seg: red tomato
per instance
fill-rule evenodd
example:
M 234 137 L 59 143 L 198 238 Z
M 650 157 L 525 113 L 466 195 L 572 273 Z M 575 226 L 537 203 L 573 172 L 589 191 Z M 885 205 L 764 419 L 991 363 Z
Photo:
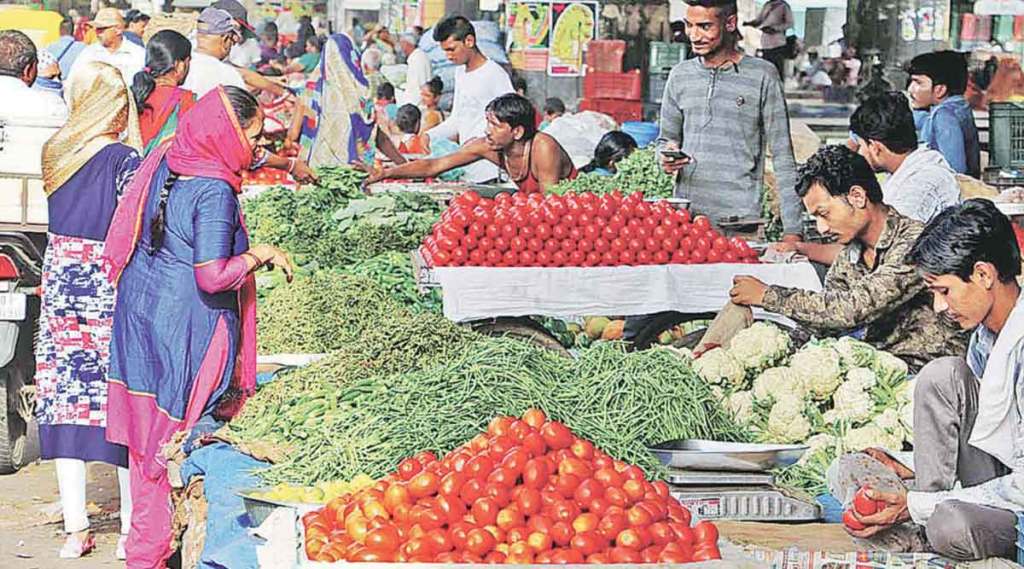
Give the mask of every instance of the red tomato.
M 695 230 L 702 234 L 706 232 L 711 229 L 710 219 L 703 215 L 699 215 L 693 219 L 693 226 Z
M 719 533 L 717 528 L 711 521 L 703 520 L 694 525 L 694 532 L 697 542 L 704 544 L 717 544 Z
M 365 541 L 366 547 L 374 551 L 385 553 L 392 553 L 396 551 L 400 544 L 400 538 L 397 529 L 393 526 L 389 524 L 388 525 L 369 531 L 366 536 Z
M 693 554 L 693 561 L 697 562 L 700 561 L 705 561 L 721 559 L 721 555 L 718 546 L 712 545 L 698 547 Z
M 712 249 L 713 250 L 708 251 L 706 261 L 709 263 L 719 263 L 723 261 L 722 253 L 716 250 Z
M 635 238 L 631 238 L 626 243 L 628 250 L 634 252 L 634 254 L 640 251 L 644 250 L 644 243 L 639 239 Z
M 570 266 L 584 266 L 586 263 L 587 254 L 585 252 L 577 250 L 573 250 L 569 255 L 569 260 L 567 264 Z
M 629 505 L 629 499 L 627 494 L 620 488 L 612 486 L 606 489 L 604 497 L 610 505 L 617 506 L 623 508 Z
M 554 239 L 550 239 L 544 242 L 544 250 L 550 254 L 553 254 L 561 249 L 560 241 Z
M 523 474 L 523 484 L 528 487 L 538 490 L 544 487 L 548 481 L 549 472 L 547 462 L 540 458 L 533 458 L 524 465 Z
M 602 483 L 594 479 L 590 478 L 580 483 L 575 492 L 573 497 L 580 506 L 586 506 L 592 503 L 593 499 L 598 499 L 604 496 L 605 489 Z
M 600 264 L 606 266 L 616 266 L 620 264 L 620 255 L 611 251 L 607 251 L 601 255 L 601 260 Z
M 610 541 L 616 539 L 621 532 L 628 528 L 628 521 L 624 514 L 616 513 L 606 513 L 601 519 L 598 525 L 597 531 L 601 536 Z
M 579 531 L 570 539 L 570 547 L 574 550 L 579 551 L 582 555 L 587 556 L 598 552 L 602 550 L 607 542 L 594 532 L 585 530 L 586 531 Z
M 476 478 L 471 478 L 462 485 L 459 496 L 462 501 L 467 504 L 472 504 L 484 495 L 484 486 L 483 482 Z
M 689 264 L 701 264 L 705 263 L 707 259 L 706 253 L 704 250 L 697 248 L 699 249 L 693 249 L 690 254 L 689 259 Z
M 603 238 L 598 238 L 594 240 L 594 251 L 602 254 L 611 250 L 611 246 L 609 241 Z
M 609 487 L 621 487 L 623 482 L 623 478 L 614 468 L 608 467 L 601 467 L 594 474 L 594 479 Z
M 842 517 L 843 524 L 849 529 L 854 530 L 862 530 L 866 528 L 866 526 L 855 518 L 852 510 L 846 510 Z
M 600 232 L 600 237 L 608 241 L 614 240 L 616 238 L 623 236 L 621 232 L 623 228 L 615 228 L 610 225 L 606 225 Z
M 398 471 L 399 476 L 402 480 L 407 481 L 411 480 L 412 478 L 422 470 L 422 465 L 412 457 L 404 460 L 399 464 Z
M 477 525 L 483 526 L 488 525 L 492 525 L 496 522 L 498 513 L 500 508 L 494 499 L 487 497 L 481 497 L 472 503 L 471 512 Z
M 861 488 L 856 493 L 853 499 L 852 506 L 857 513 L 862 516 L 872 515 L 886 507 L 885 503 L 873 500 L 867 497 L 866 492 L 866 488 Z
M 497 543 L 493 535 L 486 530 L 477 528 L 469 531 L 467 534 L 466 547 L 467 552 L 477 556 L 483 556 L 493 550 Z
M 571 431 L 564 425 L 555 421 L 550 421 L 541 428 L 540 432 L 544 439 L 546 444 L 553 450 L 557 450 L 569 447 L 573 441 L 573 436 Z
M 553 542 L 560 547 L 568 545 L 574 534 L 572 527 L 568 522 L 562 521 L 557 521 L 552 527 L 550 533 Z
M 433 496 L 437 491 L 439 487 L 441 478 L 436 474 L 428 471 L 422 472 L 414 476 L 409 482 L 408 490 L 410 495 L 416 499 Z
M 558 475 L 555 485 L 557 491 L 563 498 L 572 498 L 581 481 L 580 477 L 570 474 Z
M 617 265 L 631 265 L 635 264 L 636 259 L 634 253 L 630 250 L 623 250 L 618 256 Z
M 636 528 L 629 528 L 621 531 L 615 538 L 616 546 L 620 548 L 629 549 L 636 551 L 640 551 L 644 547 L 642 538 L 639 532 Z
M 534 253 L 528 250 L 524 250 L 519 253 L 519 265 L 525 267 L 532 266 L 536 262 Z
M 653 254 L 654 263 L 659 264 L 667 264 L 670 262 L 671 258 L 669 253 L 663 250 L 660 250 Z

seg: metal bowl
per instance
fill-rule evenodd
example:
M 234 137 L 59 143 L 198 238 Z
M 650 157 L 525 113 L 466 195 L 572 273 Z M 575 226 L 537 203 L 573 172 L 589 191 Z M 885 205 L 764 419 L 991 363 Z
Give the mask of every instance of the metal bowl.
M 798 461 L 808 448 L 806 445 L 781 445 L 722 442 L 694 439 L 686 439 L 659 444 L 650 449 L 667 467 L 678 469 L 712 471 L 758 472 L 791 465 Z

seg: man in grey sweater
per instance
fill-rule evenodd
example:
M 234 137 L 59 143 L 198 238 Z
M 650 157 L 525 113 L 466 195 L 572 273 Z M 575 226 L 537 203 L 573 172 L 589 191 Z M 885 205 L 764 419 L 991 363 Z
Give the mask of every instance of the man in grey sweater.
M 737 6 L 735 0 L 688 0 L 684 24 L 696 58 L 681 62 L 671 70 L 661 106 L 659 148 L 664 169 L 673 175 L 678 172 L 676 196 L 691 199 L 694 211 L 707 215 L 714 224 L 725 217 L 757 218 L 761 216 L 761 198 L 766 150 L 770 148 L 780 199 L 785 241 L 800 241 L 802 205 L 795 191 L 796 169 L 782 84 L 774 66 L 765 60 L 744 55 L 737 50 Z M 673 158 L 663 152 L 683 150 L 684 157 Z

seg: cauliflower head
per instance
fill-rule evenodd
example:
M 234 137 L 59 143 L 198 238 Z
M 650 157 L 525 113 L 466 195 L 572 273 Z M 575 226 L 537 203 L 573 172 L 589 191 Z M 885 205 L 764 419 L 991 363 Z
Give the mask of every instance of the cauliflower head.
M 784 393 L 779 395 L 769 414 L 766 435 L 769 441 L 779 443 L 793 443 L 805 440 L 811 434 L 811 425 L 804 413 L 804 399 L 792 394 Z
M 901 424 L 899 411 L 894 408 L 887 408 L 873 419 L 873 423 L 888 433 L 900 435 L 902 440 L 903 428 Z
M 833 395 L 833 409 L 825 413 L 825 420 L 830 423 L 841 421 L 853 424 L 867 421 L 874 412 L 874 402 L 869 393 L 863 389 L 860 383 L 856 381 L 848 381 L 839 386 Z
M 876 360 L 877 350 L 871 345 L 848 336 L 844 336 L 836 341 L 832 346 L 840 355 L 843 365 L 849 368 L 858 367 L 864 367 L 871 368 L 874 364 Z
M 845 384 L 857 384 L 861 389 L 868 390 L 874 387 L 877 383 L 877 376 L 871 369 L 862 367 L 854 367 L 847 371 Z
M 908 443 L 913 444 L 913 429 L 914 407 L 912 402 L 899 407 L 899 419 L 904 439 Z
M 780 393 L 788 391 L 802 397 L 806 394 L 806 388 L 801 381 L 801 377 L 796 374 L 788 367 L 776 367 L 764 370 L 761 374 L 756 377 L 753 383 L 753 395 L 756 400 L 763 401 L 774 398 Z
M 754 397 L 752 391 L 740 391 L 733 394 L 726 399 L 726 407 L 733 415 L 736 421 L 742 424 L 750 424 L 756 417 L 754 409 Z
M 741 364 L 726 350 L 721 348 L 713 348 L 694 361 L 693 368 L 695 372 L 709 384 L 738 388 L 743 386 L 745 378 L 745 371 Z
M 816 454 L 836 445 L 838 440 L 835 436 L 825 433 L 819 433 L 810 437 L 805 443 L 809 448 L 799 460 L 798 464 L 802 465 L 813 459 Z
M 886 352 L 877 352 L 877 358 L 873 369 L 881 382 L 883 382 L 887 385 L 895 385 L 900 382 L 905 381 L 909 372 L 906 362 L 895 356 Z
M 826 400 L 840 385 L 842 378 L 839 353 L 830 347 L 817 345 L 809 345 L 797 353 L 791 358 L 789 366 L 815 400 Z
M 854 452 L 876 447 L 891 450 L 898 450 L 902 448 L 902 438 L 897 435 L 892 435 L 874 423 L 870 423 L 862 427 L 851 429 L 843 438 L 842 442 L 846 451 Z
M 729 352 L 746 370 L 759 371 L 775 364 L 785 358 L 789 353 L 791 341 L 789 335 L 773 325 L 765 322 L 758 322 L 736 334 L 729 343 Z

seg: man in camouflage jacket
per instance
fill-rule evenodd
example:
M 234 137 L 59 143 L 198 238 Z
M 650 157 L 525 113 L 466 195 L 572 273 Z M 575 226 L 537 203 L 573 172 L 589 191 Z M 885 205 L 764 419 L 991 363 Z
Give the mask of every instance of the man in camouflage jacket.
M 855 333 L 865 341 L 906 361 L 913 373 L 930 361 L 943 356 L 962 355 L 966 352 L 967 334 L 932 310 L 931 297 L 923 280 L 914 267 L 906 263 L 905 257 L 924 228 L 923 224 L 903 216 L 882 202 L 881 189 L 869 164 L 861 157 L 845 147 L 831 146 L 821 150 L 800 169 L 796 190 L 823 234 L 833 234 L 844 247 L 828 271 L 822 292 L 767 285 L 754 277 L 737 276 L 730 294 L 733 304 L 759 307 L 788 317 L 818 336 L 834 336 Z

